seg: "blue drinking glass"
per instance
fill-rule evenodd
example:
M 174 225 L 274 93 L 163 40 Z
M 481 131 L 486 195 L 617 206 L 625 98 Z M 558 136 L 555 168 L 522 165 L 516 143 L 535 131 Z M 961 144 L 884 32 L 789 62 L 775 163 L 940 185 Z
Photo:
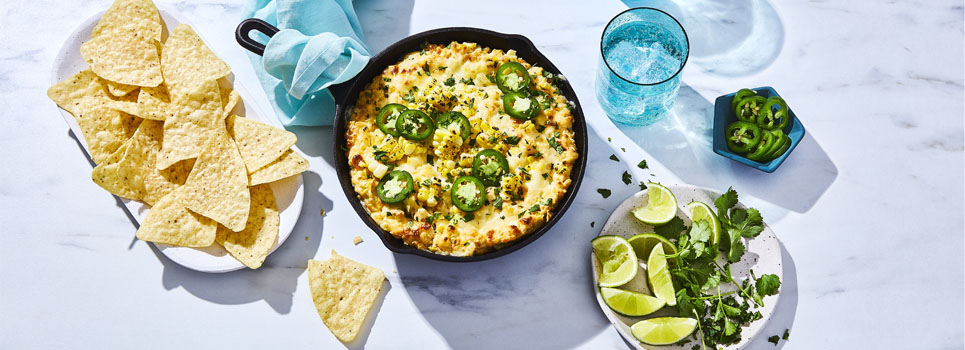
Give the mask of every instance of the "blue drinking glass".
M 681 72 L 689 56 L 689 41 L 683 26 L 668 13 L 654 8 L 640 7 L 626 10 L 613 18 L 602 33 L 600 62 L 596 82 L 596 92 L 599 103 L 612 120 L 620 123 L 639 126 L 652 124 L 662 118 L 672 106 L 677 94 Z

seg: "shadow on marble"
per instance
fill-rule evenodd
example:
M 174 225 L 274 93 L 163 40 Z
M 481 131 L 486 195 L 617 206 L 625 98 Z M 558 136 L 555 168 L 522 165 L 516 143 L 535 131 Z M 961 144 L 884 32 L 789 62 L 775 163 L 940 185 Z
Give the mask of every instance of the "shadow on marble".
M 610 149 L 591 127 L 588 134 L 589 150 L 587 173 L 573 204 L 556 225 L 539 239 L 511 254 L 490 260 L 470 263 L 446 263 L 412 255 L 396 254 L 395 259 L 402 286 L 425 319 L 446 341 L 451 349 L 505 349 L 525 347 L 540 349 L 557 349 L 574 348 L 611 327 L 596 302 L 591 275 L 592 269 L 585 258 L 590 252 L 590 240 L 597 235 L 608 215 L 623 199 L 640 189 L 636 184 L 626 185 L 621 180 L 621 173 L 627 169 L 627 162 L 609 161 Z M 604 200 L 596 188 L 610 188 L 613 194 Z
M 322 240 L 323 217 L 318 214 L 323 207 L 329 212 L 333 202 L 320 192 L 321 178 L 315 172 L 304 172 L 303 176 L 305 187 L 305 200 L 300 217 L 290 236 L 278 249 L 268 256 L 262 267 L 256 270 L 246 269 L 225 273 L 204 273 L 188 269 L 171 261 L 152 245 L 149 246 L 164 266 L 162 285 L 168 291 L 180 286 L 193 295 L 216 304 L 229 305 L 244 304 L 263 300 L 280 314 L 289 314 L 293 303 L 292 298 L 297 286 L 299 276 L 307 269 L 307 260 L 314 257 Z
M 639 127 L 615 124 L 621 131 L 686 183 L 722 190 L 732 186 L 740 193 L 756 197 L 788 210 L 801 213 L 809 211 L 836 179 L 838 170 L 827 154 L 810 133 L 806 134 L 796 149 L 789 155 L 784 164 L 773 173 L 768 174 L 715 154 L 712 149 L 713 115 L 714 104 L 687 85 L 682 82 L 674 108 L 665 118 L 650 126 Z M 808 116 L 800 116 L 806 128 Z
M 653 7 L 666 11 L 679 20 L 687 32 L 691 49 L 689 63 L 697 66 L 706 73 L 730 77 L 745 76 L 759 72 L 769 66 L 781 52 L 784 42 L 784 27 L 779 15 L 771 4 L 765 0 L 623 0 L 630 7 Z

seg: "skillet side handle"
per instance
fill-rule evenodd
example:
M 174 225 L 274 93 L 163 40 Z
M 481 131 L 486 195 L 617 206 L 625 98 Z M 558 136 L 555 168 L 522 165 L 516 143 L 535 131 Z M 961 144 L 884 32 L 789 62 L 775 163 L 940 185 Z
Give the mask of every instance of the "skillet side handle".
M 278 28 L 260 19 L 254 18 L 250 18 L 242 21 L 236 29 L 235 38 L 239 45 L 248 50 L 260 56 L 264 55 L 265 46 L 251 38 L 250 34 L 253 30 L 262 33 L 270 38 L 279 32 Z

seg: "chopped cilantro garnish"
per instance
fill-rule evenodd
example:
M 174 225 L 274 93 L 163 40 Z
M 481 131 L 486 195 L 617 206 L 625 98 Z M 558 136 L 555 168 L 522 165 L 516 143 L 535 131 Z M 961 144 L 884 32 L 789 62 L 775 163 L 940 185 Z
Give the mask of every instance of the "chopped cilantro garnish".
M 638 168 L 643 169 L 647 169 L 648 167 L 647 162 L 644 158 L 644 160 L 641 160 L 637 165 Z
M 610 154 L 612 155 L 608 158 L 611 160 L 619 162 L 619 158 L 614 154 Z
M 497 196 L 493 203 L 494 207 L 498 209 L 502 209 L 503 205 L 503 201 L 502 197 Z
M 529 208 L 528 211 L 531 213 L 533 213 L 539 210 L 539 204 L 535 204 Z
M 785 329 L 784 333 L 782 337 L 783 340 L 788 340 L 789 338 L 789 329 Z
M 603 198 L 608 198 L 611 194 L 611 190 L 609 189 L 604 188 L 601 188 L 597 189 L 597 192 L 601 194 Z
M 767 338 L 768 342 L 770 342 L 774 344 L 775 346 L 778 345 L 780 338 L 780 336 L 776 335 L 772 336 Z
M 426 75 L 430 75 L 430 65 L 429 67 L 428 63 L 424 63 L 422 67 Z
M 629 185 L 631 182 L 632 177 L 630 173 L 627 172 L 629 171 L 624 171 L 623 176 L 622 174 L 622 179 L 625 184 Z
M 640 181 L 639 184 L 640 190 L 646 190 L 647 188 L 647 186 L 645 182 L 644 181 Z
M 450 77 L 444 81 L 444 84 L 447 86 L 454 86 L 455 84 L 455 79 L 452 77 Z

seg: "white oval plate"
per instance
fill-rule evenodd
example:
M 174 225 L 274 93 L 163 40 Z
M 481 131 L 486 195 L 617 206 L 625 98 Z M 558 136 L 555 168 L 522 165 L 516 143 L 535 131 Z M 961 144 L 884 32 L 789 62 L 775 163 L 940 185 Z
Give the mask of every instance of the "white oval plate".
M 243 269 L 244 265 L 232 257 L 218 244 L 205 248 L 194 248 L 170 246 L 162 244 L 154 244 L 160 251 L 171 260 L 185 267 L 202 272 L 218 273 Z M 279 236 L 271 252 L 277 249 L 290 235 L 299 217 L 303 202 L 304 190 L 302 176 L 298 175 L 269 184 L 273 191 L 280 214 Z M 79 46 L 89 39 L 90 33 L 105 11 L 102 11 L 84 21 L 65 41 L 55 60 L 51 84 L 55 84 L 87 68 L 88 65 L 80 54 Z M 278 126 L 276 122 L 245 97 L 252 95 L 236 80 L 233 87 L 241 97 L 243 108 L 236 108 L 237 114 L 272 125 Z M 182 23 L 191 24 L 173 10 L 158 5 L 159 12 L 165 24 L 164 38 L 170 29 Z M 121 199 L 127 212 L 140 224 L 150 207 L 139 201 Z M 87 152 L 87 144 L 75 119 L 68 113 L 60 108 L 61 115 Z
M 783 279 L 782 257 L 779 242 L 773 231 L 765 223 L 763 232 L 757 237 L 752 239 L 743 239 L 746 246 L 746 251 L 741 261 L 731 265 L 732 273 L 736 280 L 741 281 L 751 276 L 749 272 L 753 268 L 755 275 L 774 274 Z M 649 318 L 664 316 L 676 316 L 676 310 L 672 307 L 665 307 L 653 314 L 642 317 L 630 317 L 621 315 L 611 310 L 604 302 L 597 287 L 600 264 L 591 251 L 591 263 L 593 270 L 593 283 L 597 300 L 604 313 L 625 340 L 639 350 L 656 349 L 667 350 L 674 349 L 688 350 L 700 343 L 690 337 L 690 342 L 680 345 L 655 346 L 641 343 L 631 333 L 630 326 L 639 321 Z M 600 235 L 616 235 L 628 238 L 640 233 L 654 233 L 653 227 L 642 223 L 632 216 L 631 210 L 646 204 L 648 199 L 648 192 L 644 190 L 633 195 L 620 204 L 610 216 L 601 231 Z M 686 205 L 693 201 L 700 201 L 713 206 L 713 201 L 722 193 L 715 190 L 688 185 L 672 185 L 668 187 L 676 197 L 678 204 L 677 216 L 681 217 L 687 225 L 692 225 Z M 743 327 L 741 340 L 736 344 L 724 347 L 730 349 L 743 347 L 761 330 L 771 316 L 781 294 L 763 297 L 764 306 L 755 310 L 760 311 L 763 317 Z M 641 265 L 635 278 L 621 288 L 651 294 L 646 284 L 646 260 L 639 260 Z M 718 263 L 725 263 L 724 259 L 718 258 Z M 736 290 L 721 288 L 722 292 Z M 745 208 L 740 202 L 736 207 Z

